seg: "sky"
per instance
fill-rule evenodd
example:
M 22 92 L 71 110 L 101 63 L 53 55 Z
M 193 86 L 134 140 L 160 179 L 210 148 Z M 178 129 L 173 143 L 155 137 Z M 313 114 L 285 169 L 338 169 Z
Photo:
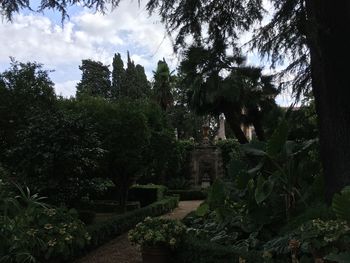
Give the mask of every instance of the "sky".
M 146 1 L 141 1 L 140 7 L 137 0 L 132 1 L 121 1 L 120 6 L 113 11 L 105 14 L 97 13 L 92 10 L 77 6 L 70 8 L 68 13 L 70 18 L 66 20 L 62 27 L 61 17 L 58 12 L 48 11 L 42 14 L 28 11 L 23 11 L 15 16 L 11 23 L 4 20 L 0 21 L 0 73 L 10 67 L 10 56 L 21 62 L 34 61 L 44 64 L 44 69 L 55 70 L 49 75 L 55 84 L 56 94 L 68 97 L 75 95 L 75 86 L 82 76 L 79 67 L 82 59 L 91 59 L 100 61 L 107 65 L 111 65 L 114 53 L 120 53 L 125 63 L 128 50 L 135 63 L 143 66 L 150 81 L 158 61 L 165 58 L 172 70 L 177 69 L 179 58 L 174 54 L 170 37 L 166 34 L 164 25 L 160 22 L 160 18 L 154 13 L 151 17 L 142 5 Z M 248 64 L 260 66 L 263 65 L 257 54 L 251 53 L 248 56 Z M 279 104 L 290 105 L 290 96 L 287 92 L 277 99 Z M 38 5 L 38 0 L 31 5 L 35 9 Z

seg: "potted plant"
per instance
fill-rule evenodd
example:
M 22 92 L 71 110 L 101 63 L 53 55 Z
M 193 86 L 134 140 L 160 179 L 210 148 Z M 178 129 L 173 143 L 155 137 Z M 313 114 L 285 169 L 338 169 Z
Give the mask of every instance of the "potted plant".
M 138 223 L 134 229 L 129 231 L 128 237 L 132 244 L 136 244 L 141 246 L 142 256 L 144 263 L 164 263 L 168 262 L 171 254 L 171 251 L 178 245 L 185 230 L 185 226 L 179 221 L 161 218 L 152 218 L 148 217 L 142 222 Z

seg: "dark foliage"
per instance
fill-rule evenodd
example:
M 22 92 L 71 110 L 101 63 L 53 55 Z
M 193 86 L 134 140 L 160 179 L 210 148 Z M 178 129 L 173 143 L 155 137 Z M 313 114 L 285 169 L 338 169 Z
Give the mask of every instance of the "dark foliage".
M 167 197 L 160 201 L 154 203 L 147 206 L 115 217 L 107 221 L 92 225 L 88 227 L 88 231 L 91 236 L 91 245 L 90 249 L 94 248 L 105 243 L 115 237 L 129 230 L 134 227 L 137 223 L 141 221 L 148 216 L 158 216 L 170 211 L 176 207 L 178 203 L 178 198 L 174 197 Z
M 129 191 L 129 200 L 134 201 L 140 201 L 141 207 L 144 207 L 152 203 L 159 201 L 163 199 L 167 191 L 167 187 L 160 185 L 136 185 L 132 187 L 131 187 Z

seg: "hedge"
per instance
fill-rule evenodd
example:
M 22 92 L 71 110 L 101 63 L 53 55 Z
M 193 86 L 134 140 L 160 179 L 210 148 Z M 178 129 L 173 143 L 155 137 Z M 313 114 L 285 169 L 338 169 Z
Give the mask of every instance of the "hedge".
M 94 201 L 84 202 L 80 203 L 79 206 L 80 209 L 88 210 L 92 210 L 98 213 L 111 213 L 120 212 L 123 210 L 120 206 L 118 201 L 113 200 L 92 200 Z M 126 207 L 127 211 L 129 211 L 140 208 L 140 202 L 136 201 L 134 202 L 127 202 Z
M 166 193 L 167 189 L 164 185 L 158 185 L 150 184 L 148 185 L 135 185 L 130 188 L 129 193 L 129 200 L 132 201 L 140 201 L 141 207 L 144 207 L 152 203 L 162 200 Z
M 202 190 L 170 190 L 169 189 L 168 194 L 173 195 L 178 195 L 181 201 L 194 200 L 203 200 L 207 198 L 207 192 Z
M 263 259 L 261 253 L 256 251 L 243 251 L 236 248 L 216 244 L 207 240 L 201 240 L 192 236 L 187 236 L 182 243 L 177 249 L 175 253 L 175 258 L 174 262 L 181 263 L 225 263 L 240 262 L 239 259 L 240 257 L 248 262 L 263 262 Z
M 121 215 L 117 215 L 109 220 L 91 225 L 87 227 L 87 229 L 91 237 L 91 240 L 89 248 L 93 248 L 103 244 L 115 237 L 121 234 L 126 232 L 135 226 L 139 222 L 143 220 L 148 216 L 158 216 L 168 212 L 177 207 L 179 199 L 176 197 L 165 197 L 163 200 L 153 203 L 145 207 L 135 210 L 126 213 Z

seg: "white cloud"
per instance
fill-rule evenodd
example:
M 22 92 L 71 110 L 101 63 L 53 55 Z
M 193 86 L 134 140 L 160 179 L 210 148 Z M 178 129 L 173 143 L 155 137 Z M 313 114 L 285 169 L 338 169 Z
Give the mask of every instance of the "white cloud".
M 80 81 L 76 80 L 69 80 L 67 81 L 66 81 L 58 83 L 55 84 L 55 88 L 56 94 L 65 97 L 70 97 L 75 96 L 76 88 L 76 84 Z
M 122 1 L 119 7 L 112 12 L 104 15 L 83 8 L 71 16 L 70 21 L 66 21 L 63 27 L 54 23 L 54 19 L 39 14 L 15 15 L 13 23 L 0 22 L 0 68 L 4 68 L 9 65 L 9 57 L 13 56 L 20 61 L 36 61 L 44 64 L 46 68 L 57 70 L 51 75 L 56 85 L 57 93 L 66 96 L 75 94 L 75 82 L 71 79 L 80 79 L 80 72 L 78 68 L 82 59 L 94 59 L 109 65 L 112 63 L 113 54 L 117 52 L 122 53 L 122 58 L 126 61 L 126 51 L 129 50 L 133 60 L 145 67 L 148 77 L 152 78 L 152 72 L 155 68 L 159 59 L 165 58 L 174 70 L 178 62 L 174 55 L 170 40 L 166 37 L 164 27 L 157 16 L 149 17 L 142 5 L 139 9 L 137 1 Z

